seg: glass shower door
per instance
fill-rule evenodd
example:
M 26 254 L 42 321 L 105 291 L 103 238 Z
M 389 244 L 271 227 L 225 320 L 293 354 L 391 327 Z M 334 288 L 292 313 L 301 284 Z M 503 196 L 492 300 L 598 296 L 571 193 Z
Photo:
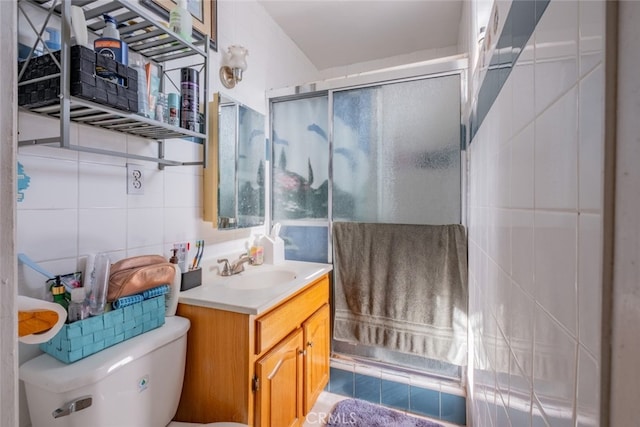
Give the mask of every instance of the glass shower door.
M 335 92 L 333 96 L 333 220 L 384 223 L 413 224 L 449 224 L 460 223 L 461 213 L 460 136 L 460 75 L 446 76 Z

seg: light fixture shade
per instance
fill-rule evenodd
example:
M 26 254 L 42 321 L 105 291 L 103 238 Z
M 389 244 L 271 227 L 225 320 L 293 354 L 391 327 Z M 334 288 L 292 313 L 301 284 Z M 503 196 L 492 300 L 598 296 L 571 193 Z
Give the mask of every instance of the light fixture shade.
M 247 67 L 246 57 L 248 54 L 248 50 L 241 46 L 233 45 L 228 48 L 229 61 L 228 59 L 228 66 L 233 69 L 238 68 L 244 71 Z

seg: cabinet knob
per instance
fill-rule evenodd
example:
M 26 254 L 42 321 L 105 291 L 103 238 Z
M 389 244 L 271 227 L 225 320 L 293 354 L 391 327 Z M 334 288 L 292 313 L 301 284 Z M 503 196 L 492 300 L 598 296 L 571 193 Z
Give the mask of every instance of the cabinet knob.
M 313 342 L 309 341 L 308 343 L 307 341 L 307 346 L 309 347 L 313 347 Z
M 303 356 L 306 356 L 306 352 L 307 354 L 306 350 L 299 350 L 299 354 Z

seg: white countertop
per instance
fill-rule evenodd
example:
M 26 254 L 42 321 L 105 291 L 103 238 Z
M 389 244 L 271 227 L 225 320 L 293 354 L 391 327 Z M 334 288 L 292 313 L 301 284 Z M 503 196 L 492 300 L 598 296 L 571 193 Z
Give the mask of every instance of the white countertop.
M 268 310 L 321 276 L 333 270 L 331 264 L 314 263 L 288 260 L 276 265 L 266 265 L 256 266 L 246 265 L 244 272 L 228 277 L 223 277 L 218 275 L 215 268 L 204 268 L 203 285 L 179 293 L 179 303 L 249 314 L 258 315 Z M 284 271 L 291 272 L 294 279 L 280 284 L 258 289 L 241 289 L 241 280 L 245 277 L 254 279 L 262 272 L 270 271 Z

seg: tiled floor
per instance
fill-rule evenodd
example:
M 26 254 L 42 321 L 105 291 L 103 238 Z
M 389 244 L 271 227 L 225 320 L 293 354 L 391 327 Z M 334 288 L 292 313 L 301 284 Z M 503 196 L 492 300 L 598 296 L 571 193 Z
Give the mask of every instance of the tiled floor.
M 340 401 L 349 397 L 326 392 L 321 393 L 316 403 L 310 412 L 306 417 L 303 427 L 315 427 L 324 426 L 325 422 L 328 418 L 334 405 Z M 445 422 L 435 419 L 425 417 L 421 417 L 415 414 L 409 414 L 416 417 L 427 419 L 438 423 L 445 427 L 459 427 L 458 425 Z

